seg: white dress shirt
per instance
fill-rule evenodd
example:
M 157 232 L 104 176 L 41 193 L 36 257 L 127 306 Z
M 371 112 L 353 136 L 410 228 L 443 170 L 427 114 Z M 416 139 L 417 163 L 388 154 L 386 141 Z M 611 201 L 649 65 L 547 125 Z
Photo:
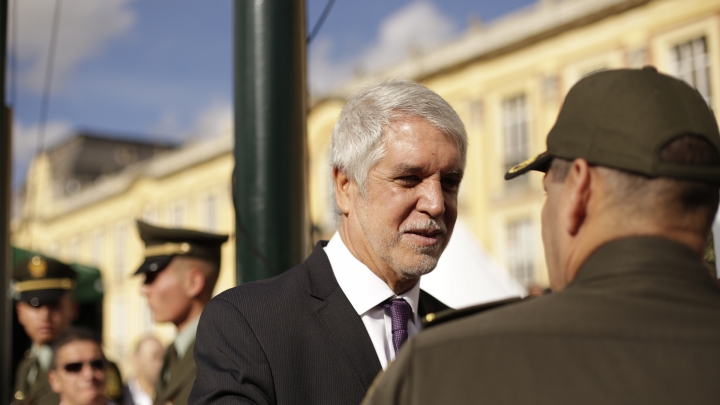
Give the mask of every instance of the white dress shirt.
M 390 316 L 381 305 L 385 300 L 403 298 L 410 304 L 413 314 L 408 323 L 408 336 L 412 337 L 419 331 L 420 325 L 418 313 L 419 295 L 420 291 L 419 282 L 410 290 L 397 296 L 385 282 L 376 275 L 364 264 L 357 259 L 348 249 L 337 231 L 324 249 L 332 267 L 335 276 L 340 287 L 362 320 L 366 328 L 377 354 L 383 369 L 387 368 L 388 363 L 396 358 L 392 342 L 392 325 Z

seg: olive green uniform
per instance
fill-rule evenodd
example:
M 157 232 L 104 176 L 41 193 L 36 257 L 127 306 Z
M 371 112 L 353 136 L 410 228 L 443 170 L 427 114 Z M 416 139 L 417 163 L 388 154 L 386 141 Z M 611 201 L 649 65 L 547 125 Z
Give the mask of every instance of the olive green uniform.
M 720 290 L 699 255 L 681 244 L 657 237 L 633 237 L 610 242 L 597 249 L 581 267 L 576 277 L 564 291 L 461 319 L 422 332 L 403 349 L 398 358 L 369 391 L 364 405 L 412 404 L 417 405 L 462 404 L 717 404 L 720 399 Z
M 54 405 L 59 404 L 59 395 L 53 392 L 48 381 L 47 370 L 43 370 L 39 363 L 38 358 L 28 349 L 25 354 L 25 358 L 19 363 L 16 373 L 16 380 L 14 392 L 14 404 Z
M 174 343 L 169 346 L 165 354 L 163 364 L 156 388 L 156 392 L 155 403 L 162 405 L 168 404 L 179 405 L 187 405 L 189 396 L 196 376 L 196 366 L 194 361 L 193 352 L 199 317 L 186 327 L 183 331 L 179 333 Z

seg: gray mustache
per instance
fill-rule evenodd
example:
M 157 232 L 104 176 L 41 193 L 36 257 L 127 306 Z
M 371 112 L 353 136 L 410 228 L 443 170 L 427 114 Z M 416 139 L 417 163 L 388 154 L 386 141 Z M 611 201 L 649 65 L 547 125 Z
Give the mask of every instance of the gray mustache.
M 444 222 L 440 222 L 435 220 L 429 217 L 426 221 L 419 223 L 411 224 L 407 224 L 401 227 L 400 230 L 402 232 L 426 232 L 439 231 L 443 234 L 447 233 L 447 228 Z

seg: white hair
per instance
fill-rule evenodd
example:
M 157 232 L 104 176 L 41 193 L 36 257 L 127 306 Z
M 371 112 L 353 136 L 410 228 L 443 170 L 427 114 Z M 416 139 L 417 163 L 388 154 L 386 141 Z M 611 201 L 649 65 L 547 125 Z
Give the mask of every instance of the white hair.
M 362 196 L 365 190 L 365 182 L 370 171 L 386 154 L 383 137 L 389 125 L 406 118 L 422 118 L 457 144 L 463 167 L 465 166 L 467 147 L 467 135 L 463 123 L 455 111 L 446 101 L 433 91 L 417 83 L 406 81 L 392 81 L 367 88 L 348 102 L 342 111 L 333 131 L 330 160 L 331 173 L 335 167 L 357 183 Z M 337 216 L 341 214 L 335 200 L 335 189 L 331 174 L 331 197 Z

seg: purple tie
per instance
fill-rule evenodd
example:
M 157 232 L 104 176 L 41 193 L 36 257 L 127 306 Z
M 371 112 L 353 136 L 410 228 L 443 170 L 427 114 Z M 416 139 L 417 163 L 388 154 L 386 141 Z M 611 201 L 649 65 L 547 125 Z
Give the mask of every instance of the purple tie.
M 412 313 L 412 309 L 409 303 L 403 299 L 394 299 L 384 304 L 384 308 L 390 312 L 392 323 L 392 334 L 393 346 L 396 354 L 408 338 L 408 321 Z

